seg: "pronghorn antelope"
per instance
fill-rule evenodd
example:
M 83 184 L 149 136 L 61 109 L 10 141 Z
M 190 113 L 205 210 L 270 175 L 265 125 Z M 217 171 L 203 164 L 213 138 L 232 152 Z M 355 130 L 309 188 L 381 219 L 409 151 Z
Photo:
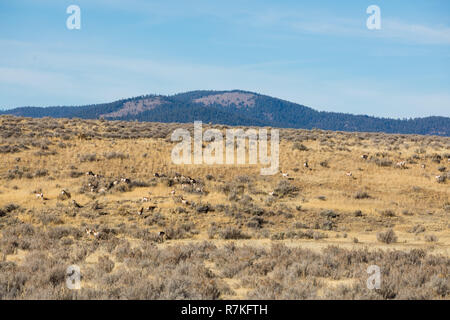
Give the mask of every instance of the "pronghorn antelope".
M 81 208 L 84 207 L 79 204 L 74 200 L 72 200 L 72 204 L 77 208 Z
M 150 199 L 147 197 L 143 197 L 142 200 L 142 202 L 148 202 Z
M 42 192 L 40 193 L 36 193 L 35 195 L 37 199 L 44 199 L 44 196 Z
M 305 168 L 309 168 L 308 162 L 305 161 L 303 165 Z
M 121 182 L 123 182 L 129 184 L 131 183 L 131 180 L 127 178 L 121 178 Z
M 446 176 L 438 175 L 435 177 L 438 183 L 442 183 L 446 181 Z
M 94 173 L 92 171 L 88 171 L 87 173 L 86 171 L 86 175 L 94 176 Z
M 396 167 L 404 169 L 405 167 L 406 169 L 406 161 L 401 161 L 396 163 Z
M 352 177 L 352 172 L 346 172 L 346 174 L 347 176 Z
M 290 175 L 287 173 L 281 173 L 283 177 L 287 177 L 286 178 Z
M 167 176 L 165 174 L 155 173 L 154 172 L 154 176 L 158 178 L 162 178 Z
M 203 193 L 203 188 L 197 187 L 196 190 L 197 193 Z
M 156 207 L 157 209 L 157 206 L 155 205 L 151 206 L 149 206 L 148 205 L 147 210 L 153 212 Z
M 157 238 L 157 242 L 161 242 L 161 243 L 165 241 L 166 240 L 170 240 L 170 236 L 169 238 L 167 235 L 164 231 L 160 231 L 158 234 Z
M 170 195 L 175 195 L 176 191 L 175 193 L 175 190 L 172 190 L 170 193 Z
M 424 165 L 423 163 L 421 166 L 422 169 L 425 169 L 426 167 L 425 163 Z
M 99 237 L 101 233 L 100 231 L 96 231 L 95 229 L 85 228 L 85 230 L 86 234 L 90 236 L 95 236 L 93 237 L 97 238 Z
M 189 201 L 182 198 L 181 200 L 182 204 L 188 205 L 191 203 Z
M 141 208 L 138 212 L 138 214 L 140 217 L 143 213 L 144 209 L 142 206 Z
M 161 231 L 158 233 L 157 242 L 163 242 L 164 240 L 165 232 Z
M 362 156 L 361 154 L 361 159 L 366 160 L 368 159 L 368 155 L 367 154 L 363 154 Z
M 61 196 L 67 198 L 71 198 L 71 194 L 65 190 L 62 190 L 61 192 Z

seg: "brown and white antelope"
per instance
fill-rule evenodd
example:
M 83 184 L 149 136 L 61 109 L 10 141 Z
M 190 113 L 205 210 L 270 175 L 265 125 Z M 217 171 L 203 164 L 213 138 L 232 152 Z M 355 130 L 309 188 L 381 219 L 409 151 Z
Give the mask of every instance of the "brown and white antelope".
M 404 169 L 405 167 L 406 169 L 406 161 L 401 161 L 396 163 L 396 167 Z

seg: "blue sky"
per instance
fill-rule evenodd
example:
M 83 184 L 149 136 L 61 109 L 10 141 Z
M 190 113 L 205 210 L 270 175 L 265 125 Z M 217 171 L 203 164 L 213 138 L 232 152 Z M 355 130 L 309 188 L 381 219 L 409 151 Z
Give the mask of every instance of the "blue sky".
M 299 1 L 235 1 L 193 0 L 189 1 L 93 0 L 0 0 L 0 109 L 21 106 L 78 105 L 113 101 L 117 99 L 151 93 L 169 94 L 200 89 L 240 89 L 254 91 L 299 103 L 321 110 L 401 118 L 436 115 L 450 116 L 450 1 L 444 0 Z M 81 30 L 67 30 L 66 25 L 66 9 L 71 3 L 81 7 Z M 381 30 L 368 30 L 366 8 L 373 3 L 381 8 Z

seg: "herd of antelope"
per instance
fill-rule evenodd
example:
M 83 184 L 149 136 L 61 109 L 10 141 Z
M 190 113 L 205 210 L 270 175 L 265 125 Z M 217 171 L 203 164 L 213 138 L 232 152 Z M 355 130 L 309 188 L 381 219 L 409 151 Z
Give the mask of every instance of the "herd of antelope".
M 173 181 L 181 184 L 183 191 L 186 186 L 192 186 L 196 192 L 202 193 L 204 192 L 203 187 L 197 180 L 190 177 L 175 173 Z M 157 207 L 156 203 L 151 205 L 143 206 L 137 211 L 137 216 L 143 216 L 145 211 L 153 212 Z M 185 205 L 190 205 L 192 203 L 182 197 L 184 196 L 175 196 L 177 192 L 174 188 L 169 194 Z M 100 232 L 93 229 L 86 228 L 85 232 L 88 236 L 92 236 L 95 238 L 99 238 L 101 234 Z M 160 231 L 156 238 L 156 242 L 163 242 L 166 240 L 170 239 L 164 231 Z M 447 174 L 436 175 L 435 178 L 438 183 L 443 183 L 448 179 L 450 179 L 448 172 Z M 71 194 L 66 190 L 62 190 L 58 199 L 71 199 Z M 116 185 L 120 183 L 130 184 L 131 180 L 128 178 L 121 178 L 120 180 L 116 180 L 111 183 L 112 185 Z M 395 164 L 394 168 L 408 169 L 406 161 L 400 161 Z M 41 191 L 34 194 L 36 198 L 42 200 L 49 200 L 43 196 L 45 194 Z M 294 180 L 290 176 L 288 172 L 283 172 L 280 170 L 281 177 L 291 180 Z M 85 173 L 86 176 L 91 176 L 95 178 L 100 178 L 101 176 L 91 171 Z M 159 178 L 165 178 L 168 176 L 163 173 L 154 173 L 154 177 Z M 144 196 L 141 201 L 147 203 L 153 201 L 149 196 Z M 84 207 L 74 200 L 72 200 L 72 205 L 76 208 L 82 208 Z M 371 159 L 368 154 L 364 154 L 359 157 L 366 161 Z M 304 169 L 312 170 L 307 160 L 303 164 Z M 346 171 L 345 175 L 354 179 L 352 171 Z M 268 195 L 276 197 L 276 193 L 272 191 Z M 92 192 L 94 188 L 90 182 L 89 186 Z M 426 168 L 426 164 L 421 164 L 422 169 Z M 450 157 L 447 161 L 450 162 Z

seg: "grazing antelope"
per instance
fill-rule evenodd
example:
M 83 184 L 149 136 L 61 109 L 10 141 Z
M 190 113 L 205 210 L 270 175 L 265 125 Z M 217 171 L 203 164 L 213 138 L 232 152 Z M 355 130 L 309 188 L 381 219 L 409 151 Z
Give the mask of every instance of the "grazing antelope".
M 71 194 L 65 190 L 62 190 L 61 193 L 62 196 L 67 198 L 71 198 Z
M 424 165 L 423 163 L 421 166 L 422 169 L 425 169 L 426 167 L 425 163 Z
M 138 212 L 138 214 L 140 217 L 143 213 L 144 209 L 142 206 L 141 208 Z
M 99 238 L 99 237 L 101 233 L 98 231 L 93 230 L 93 235 L 95 238 Z
M 182 204 L 189 205 L 190 204 L 188 200 L 182 199 L 181 200 Z
M 347 176 L 352 177 L 352 172 L 346 172 L 346 174 Z
M 86 171 L 86 175 L 94 176 L 94 173 L 92 171 L 88 171 L 87 173 Z
M 287 178 L 289 175 L 288 173 L 282 173 L 282 176 Z
M 42 192 L 40 193 L 36 193 L 35 195 L 37 199 L 41 199 L 44 200 L 44 196 Z
M 116 185 L 120 182 L 116 180 L 116 181 L 113 182 L 113 185 Z
M 303 166 L 306 168 L 309 168 L 308 162 L 304 162 Z
M 447 177 L 439 175 L 435 177 L 438 183 L 441 183 L 445 182 L 446 178 Z
M 127 184 L 131 183 L 131 180 L 127 178 L 121 178 L 121 182 L 127 183 Z
M 92 235 L 93 231 L 91 230 L 93 229 L 85 228 L 85 233 L 88 235 Z
M 170 195 L 175 195 L 175 190 L 172 190 L 170 193 Z
M 84 207 L 79 204 L 74 200 L 72 200 L 72 204 L 77 208 L 81 208 Z
M 155 173 L 154 176 L 158 178 L 162 178 L 167 176 L 165 174 Z
M 143 197 L 142 200 L 142 202 L 148 202 L 150 199 L 147 197 Z

